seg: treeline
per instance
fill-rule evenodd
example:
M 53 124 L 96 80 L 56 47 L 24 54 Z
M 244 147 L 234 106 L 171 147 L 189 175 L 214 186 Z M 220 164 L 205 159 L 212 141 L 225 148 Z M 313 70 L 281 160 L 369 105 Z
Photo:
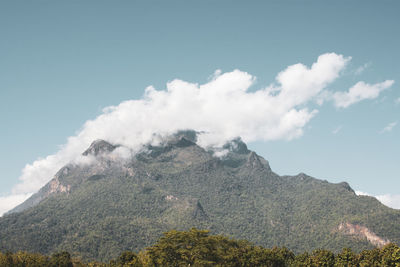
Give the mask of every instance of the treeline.
M 253 245 L 247 241 L 230 239 L 220 235 L 209 235 L 209 231 L 193 229 L 189 231 L 171 231 L 164 233 L 157 243 L 138 253 L 126 251 L 117 258 L 112 260 L 108 263 L 86 262 L 82 259 L 72 258 L 68 252 L 55 253 L 51 256 L 25 252 L 9 253 L 0 253 L 0 266 L 11 267 L 15 266 L 22 267 L 62 267 L 101 266 L 107 267 L 122 266 L 202 266 L 269 266 L 273 267 L 288 266 L 377 266 L 400 266 L 400 249 L 398 245 L 391 243 L 380 249 L 365 250 L 359 253 L 354 253 L 350 248 L 344 248 L 339 254 L 323 249 L 318 249 L 311 252 L 296 255 L 288 249 L 276 247 L 270 249 Z

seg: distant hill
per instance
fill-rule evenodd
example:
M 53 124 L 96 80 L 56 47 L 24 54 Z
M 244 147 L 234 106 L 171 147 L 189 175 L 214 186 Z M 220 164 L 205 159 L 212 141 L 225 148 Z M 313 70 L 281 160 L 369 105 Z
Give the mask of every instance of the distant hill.
M 332 184 L 303 174 L 292 176 L 279 176 L 272 171 L 267 161 L 252 151 L 238 138 L 228 143 L 219 151 L 207 151 L 196 144 L 196 132 L 186 131 L 174 135 L 159 146 L 146 145 L 142 151 L 124 160 L 112 153 L 119 146 L 102 140 L 95 141 L 82 155 L 96 159 L 90 164 L 68 164 L 59 171 L 50 182 L 25 202 L 0 219 L 0 251 L 24 250 L 49 254 L 55 251 L 66 250 L 77 256 L 81 256 L 87 259 L 107 260 L 118 255 L 125 250 L 137 251 L 156 242 L 163 232 L 173 229 L 186 230 L 192 227 L 211 230 L 211 234 L 222 234 L 239 239 L 245 239 L 264 247 L 285 246 L 296 252 L 318 248 L 325 248 L 336 251 L 348 246 L 357 251 L 378 246 L 382 246 L 390 242 L 400 243 L 400 211 L 388 208 L 372 197 L 356 195 L 347 183 Z

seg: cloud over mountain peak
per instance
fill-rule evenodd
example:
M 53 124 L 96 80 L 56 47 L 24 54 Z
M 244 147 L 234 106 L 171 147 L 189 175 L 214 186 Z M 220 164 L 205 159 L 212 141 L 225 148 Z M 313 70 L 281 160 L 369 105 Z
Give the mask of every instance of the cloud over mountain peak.
M 69 137 L 67 143 L 55 154 L 26 165 L 20 178 L 21 182 L 13 189 L 13 194 L 33 193 L 51 179 L 57 170 L 69 162 L 77 159 L 93 140 L 100 139 L 129 148 L 136 152 L 143 144 L 183 129 L 192 129 L 199 132 L 197 143 L 203 147 L 220 146 L 239 136 L 246 142 L 261 140 L 266 141 L 284 139 L 288 140 L 300 137 L 303 133 L 305 126 L 318 111 L 308 106 L 324 93 L 327 86 L 337 79 L 351 58 L 333 53 L 328 53 L 319 56 L 316 62 L 309 67 L 300 63 L 289 66 L 277 75 L 276 82 L 264 88 L 249 91 L 249 88 L 254 85 L 256 78 L 247 72 L 236 70 L 224 73 L 217 71 L 206 84 L 193 83 L 177 79 L 167 83 L 165 90 L 157 90 L 151 86 L 147 87 L 142 99 L 125 101 L 116 106 L 107 107 L 97 118 L 87 121 L 79 132 L 74 136 Z

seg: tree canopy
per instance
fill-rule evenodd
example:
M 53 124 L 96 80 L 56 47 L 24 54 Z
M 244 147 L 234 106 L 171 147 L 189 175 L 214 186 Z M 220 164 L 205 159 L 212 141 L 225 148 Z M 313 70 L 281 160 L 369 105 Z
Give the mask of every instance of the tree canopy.
M 280 267 L 288 266 L 337 267 L 357 266 L 355 267 L 377 266 L 400 267 L 400 249 L 398 245 L 391 243 L 379 249 L 365 250 L 357 254 L 349 248 L 343 248 L 341 252 L 337 254 L 325 249 L 318 249 L 296 255 L 285 247 L 266 248 L 254 245 L 248 241 L 232 239 L 221 235 L 210 235 L 209 231 L 192 228 L 188 231 L 178 231 L 174 230 L 167 232 L 153 245 L 137 253 L 130 251 L 124 251 L 116 258 L 107 263 L 93 262 L 72 258 L 68 252 L 55 253 L 50 256 L 19 251 L 15 253 L 5 252 L 0 252 L 0 267 L 11 267 L 15 266 L 22 267 L 79 267 L 83 266 L 122 267 L 135 267 L 184 266 L 232 266 L 236 267 L 257 266 Z

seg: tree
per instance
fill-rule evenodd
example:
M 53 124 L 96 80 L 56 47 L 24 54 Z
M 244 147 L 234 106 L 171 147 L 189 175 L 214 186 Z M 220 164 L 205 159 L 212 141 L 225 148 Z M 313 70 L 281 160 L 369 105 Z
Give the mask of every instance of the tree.
M 12 266 L 13 264 L 13 259 L 12 254 L 13 253 L 9 252 L 4 253 L 6 254 L 0 253 L 0 266 Z
M 363 250 L 358 256 L 358 262 L 360 267 L 379 266 L 381 262 L 381 259 L 380 250 L 376 248 L 375 249 L 369 250 Z
M 381 249 L 381 262 L 382 266 L 395 267 L 400 266 L 400 249 L 396 244 L 392 243 L 388 244 Z
M 335 263 L 335 259 L 334 255 L 331 251 L 323 249 L 316 249 L 318 250 L 314 250 L 311 256 L 312 261 L 313 265 L 321 267 L 333 267 Z
M 124 251 L 119 257 L 115 263 L 115 266 L 128 267 L 128 266 L 133 267 L 139 267 L 143 266 L 143 265 L 138 257 L 136 253 L 128 251 Z M 114 262 L 112 260 L 111 264 L 112 266 Z
M 357 266 L 358 262 L 357 263 L 357 258 L 356 256 L 350 248 L 343 248 L 341 253 L 338 254 L 335 259 L 335 266 L 340 267 Z
M 71 255 L 67 252 L 63 251 L 65 252 L 62 252 L 56 253 L 51 256 L 50 262 L 50 266 L 55 267 L 73 267 L 73 264 L 71 259 Z
M 19 266 L 35 267 L 38 266 L 49 266 L 49 257 L 39 254 L 19 251 L 19 252 L 13 254 L 13 257 L 14 265 Z
M 287 266 L 291 264 L 290 263 L 294 260 L 295 256 L 295 254 L 287 248 L 285 247 L 280 248 L 278 247 L 274 247 L 271 252 L 278 258 L 284 262 L 286 267 Z
M 311 257 L 308 252 L 305 252 L 296 256 L 295 257 L 290 266 L 297 267 L 303 267 L 310 266 L 312 265 L 312 261 Z
M 214 236 L 208 236 L 209 231 L 198 230 L 194 228 L 187 232 L 173 231 L 164 233 L 164 235 L 154 246 L 147 248 L 147 258 L 150 266 L 264 266 L 279 267 L 287 266 L 289 262 L 293 260 L 294 254 L 285 248 L 281 248 L 267 249 L 259 246 L 255 246 L 246 241 L 239 241 L 218 235 Z
M 165 233 L 155 245 L 147 249 L 147 253 L 149 257 L 151 264 L 155 266 L 183 266 L 181 265 L 192 266 L 195 264 L 205 266 L 215 264 L 215 250 L 213 249 L 214 245 L 212 240 L 208 238 L 208 231 L 200 230 L 193 228 L 190 231 L 186 232 L 177 231 L 173 230 Z

